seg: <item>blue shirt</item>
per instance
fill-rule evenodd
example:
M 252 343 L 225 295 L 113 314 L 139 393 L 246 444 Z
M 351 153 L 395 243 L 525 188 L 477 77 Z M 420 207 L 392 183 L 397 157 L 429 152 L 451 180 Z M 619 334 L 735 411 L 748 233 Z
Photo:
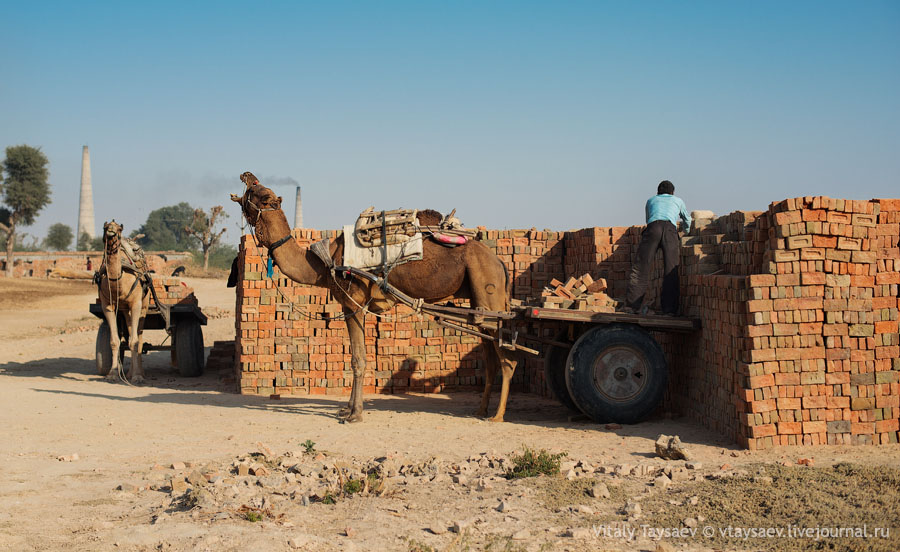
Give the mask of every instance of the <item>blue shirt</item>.
M 684 232 L 689 234 L 691 227 L 691 220 L 684 203 L 681 199 L 673 195 L 667 194 L 659 194 L 649 199 L 646 204 L 646 220 L 648 224 L 655 221 L 662 220 L 670 221 L 677 229 L 679 217 L 683 221 L 684 225 Z

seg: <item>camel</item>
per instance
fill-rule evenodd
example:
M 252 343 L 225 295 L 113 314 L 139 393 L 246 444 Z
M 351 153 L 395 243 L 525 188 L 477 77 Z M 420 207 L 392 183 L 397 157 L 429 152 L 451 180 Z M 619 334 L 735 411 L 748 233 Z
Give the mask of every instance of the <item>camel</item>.
M 136 274 L 129 270 L 123 270 L 122 257 L 126 254 L 120 250 L 123 226 L 113 221 L 104 224 L 103 235 L 105 247 L 103 265 L 99 272 L 98 289 L 104 317 L 109 327 L 112 364 L 110 371 L 105 375 L 109 381 L 116 381 L 122 369 L 119 352 L 120 340 L 117 324 L 117 316 L 119 311 L 127 312 L 128 341 L 131 353 L 131 368 L 127 375 L 127 380 L 134 384 L 139 384 L 144 382 L 141 354 L 142 346 L 142 331 L 149 304 L 149 295 L 142 279 L 144 274 Z M 138 268 L 143 272 L 147 270 L 145 266 Z
M 366 369 L 364 324 L 366 312 L 381 313 L 393 307 L 397 300 L 383 292 L 376 284 L 357 278 L 339 282 L 323 261 L 310 249 L 301 248 L 291 236 L 291 228 L 281 207 L 282 198 L 260 183 L 252 173 L 246 172 L 240 176 L 246 187 L 243 196 L 231 195 L 232 200 L 241 204 L 243 214 L 252 227 L 258 244 L 269 249 L 269 256 L 285 276 L 298 283 L 331 289 L 334 298 L 342 305 L 350 340 L 353 381 L 348 405 L 338 415 L 349 423 L 363 420 L 363 383 Z M 456 298 L 468 299 L 471 307 L 495 311 L 508 311 L 510 304 L 510 282 L 505 266 L 485 244 L 473 240 L 454 248 L 447 248 L 429 240 L 424 240 L 423 260 L 408 262 L 395 267 L 388 273 L 388 283 L 408 296 L 430 303 Z M 503 422 L 510 384 L 517 362 L 511 351 L 500 347 L 497 341 L 485 339 L 485 386 L 476 416 L 487 417 L 493 380 L 499 366 L 503 371 L 499 403 L 495 414 L 489 421 Z M 343 236 L 331 242 L 329 252 L 336 264 L 341 265 L 344 247 Z M 486 323 L 479 328 L 488 335 L 497 335 L 497 326 Z M 422 213 L 440 216 L 436 211 L 420 211 L 420 224 L 430 224 L 436 221 L 421 222 Z

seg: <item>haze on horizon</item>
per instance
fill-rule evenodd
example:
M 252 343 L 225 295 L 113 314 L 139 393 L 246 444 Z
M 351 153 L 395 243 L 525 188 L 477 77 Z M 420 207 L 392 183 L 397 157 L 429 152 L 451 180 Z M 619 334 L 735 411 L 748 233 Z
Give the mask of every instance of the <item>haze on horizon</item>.
M 243 189 L 237 175 L 249 169 L 284 197 L 285 214 L 293 221 L 294 185 L 302 185 L 306 227 L 339 228 L 367 207 L 456 209 L 463 223 L 498 228 L 569 228 L 643 224 L 643 205 L 661 179 L 671 179 L 690 210 L 764 210 L 769 202 L 807 194 L 856 199 L 900 196 L 900 3 L 894 2 L 498 2 L 272 2 L 249 6 L 244 3 L 7 2 L 0 72 L 0 146 L 24 144 L 40 147 L 49 158 L 53 201 L 25 232 L 42 239 L 53 222 L 76 226 L 82 145 L 90 146 L 96 230 L 112 217 L 125 224 L 126 234 L 142 224 L 151 210 L 183 201 L 205 209 L 220 203 L 229 212 L 227 242 L 237 245 L 241 215 L 228 196 Z

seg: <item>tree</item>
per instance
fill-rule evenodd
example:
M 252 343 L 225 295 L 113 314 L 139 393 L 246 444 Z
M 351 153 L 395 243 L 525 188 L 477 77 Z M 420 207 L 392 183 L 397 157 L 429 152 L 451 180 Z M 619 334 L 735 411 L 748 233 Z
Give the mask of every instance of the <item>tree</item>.
M 211 208 L 209 216 L 201 209 L 194 209 L 193 218 L 191 225 L 185 227 L 185 232 L 197 239 L 200 243 L 204 261 L 204 271 L 208 271 L 210 250 L 218 243 L 222 235 L 226 232 L 225 227 L 216 232 L 215 228 L 218 217 L 227 218 L 228 214 L 224 212 L 222 205 L 218 205 Z
M 50 203 L 50 193 L 48 159 L 40 149 L 25 145 L 6 147 L 6 158 L 2 163 L 2 170 L 5 174 L 5 181 L 0 179 L 0 198 L 6 207 L 0 209 L 0 229 L 6 233 L 6 251 L 7 255 L 6 272 L 7 276 L 12 276 L 13 261 L 12 254 L 16 240 L 16 230 L 19 225 L 27 226 L 33 223 L 37 215 L 43 207 Z
M 44 246 L 50 250 L 61 251 L 68 250 L 74 238 L 74 234 L 70 226 L 60 223 L 56 223 L 49 228 L 47 236 L 44 241 Z
M 139 229 L 132 232 L 131 236 L 134 237 L 139 234 L 145 235 L 136 241 L 147 251 L 160 251 L 164 250 L 185 251 L 196 249 L 196 239 L 184 230 L 193 224 L 194 209 L 184 201 L 176 205 L 159 208 L 149 214 L 146 222 Z
M 79 251 L 100 251 L 104 249 L 103 235 L 92 238 L 85 232 L 83 232 L 77 241 L 76 250 Z

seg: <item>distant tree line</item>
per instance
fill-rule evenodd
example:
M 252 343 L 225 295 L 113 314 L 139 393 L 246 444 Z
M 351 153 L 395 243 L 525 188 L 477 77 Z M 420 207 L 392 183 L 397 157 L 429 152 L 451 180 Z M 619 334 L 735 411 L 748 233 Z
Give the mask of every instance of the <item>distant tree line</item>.
M 77 251 L 98 251 L 104 249 L 102 236 L 91 238 L 86 232 L 76 239 L 71 227 L 62 223 L 53 224 L 42 242 L 33 237 L 30 243 L 25 243 L 25 235 L 18 229 L 32 224 L 40 211 L 51 202 L 49 178 L 48 159 L 39 148 L 22 145 L 6 147 L 6 157 L 0 164 L 0 224 L 0 241 L 6 245 L 7 264 L 7 276 L 12 274 L 12 252 L 43 249 L 62 251 L 69 250 L 74 240 Z M 214 206 L 208 211 L 191 207 L 186 201 L 175 205 L 162 207 L 151 212 L 145 223 L 130 233 L 146 251 L 188 251 L 194 254 L 195 262 L 203 264 L 205 271 L 210 267 L 228 268 L 237 251 L 233 245 L 219 243 L 225 229 L 219 227 L 227 216 L 222 206 Z

